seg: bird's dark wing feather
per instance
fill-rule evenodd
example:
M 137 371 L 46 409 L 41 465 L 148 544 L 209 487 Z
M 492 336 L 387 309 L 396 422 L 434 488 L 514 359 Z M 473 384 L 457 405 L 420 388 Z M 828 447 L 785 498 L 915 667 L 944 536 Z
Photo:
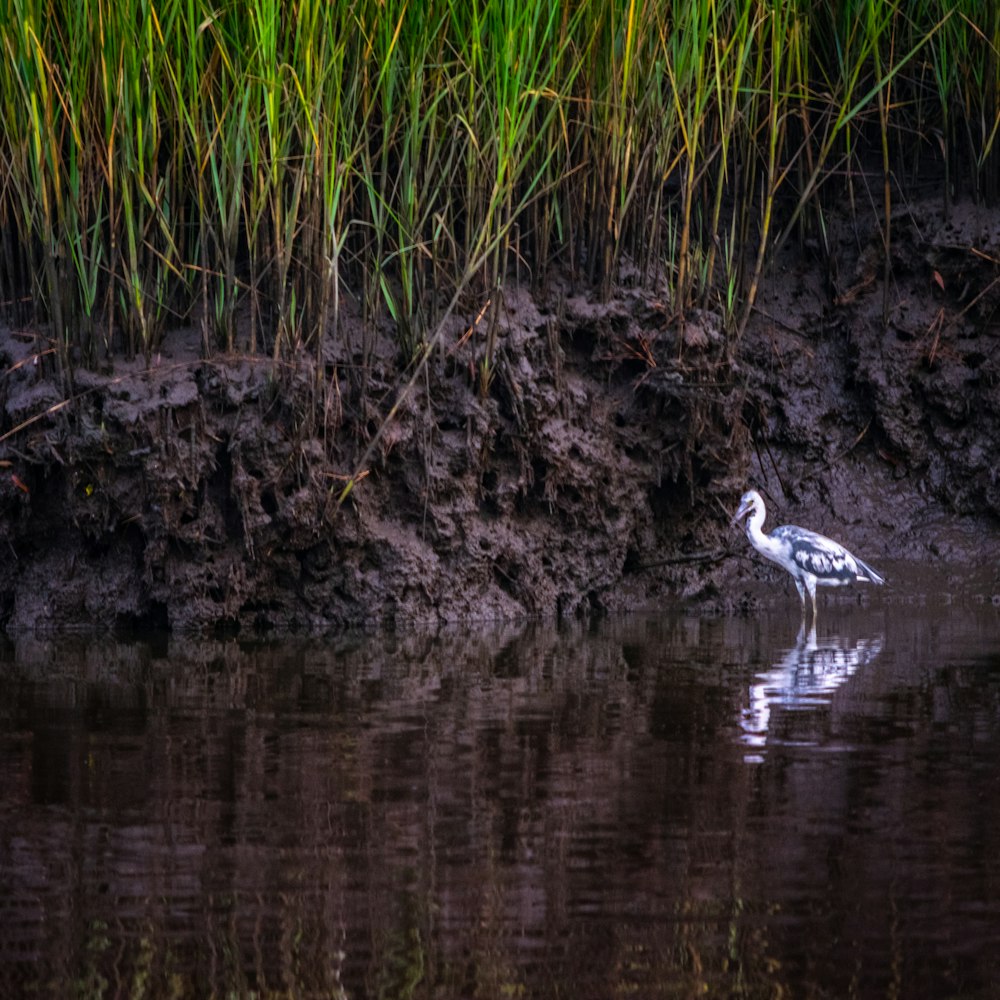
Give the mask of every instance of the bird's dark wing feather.
M 771 535 L 780 539 L 788 547 L 793 561 L 803 570 L 821 580 L 850 582 L 860 577 L 868 578 L 855 557 L 839 543 L 809 530 L 790 525 L 785 525 L 774 530 Z

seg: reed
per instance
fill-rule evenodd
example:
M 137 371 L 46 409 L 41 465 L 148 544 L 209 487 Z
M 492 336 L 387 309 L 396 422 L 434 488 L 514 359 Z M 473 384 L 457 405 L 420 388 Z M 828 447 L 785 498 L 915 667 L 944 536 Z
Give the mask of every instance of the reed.
M 260 0 L 220 6 L 197 0 L 8 0 L 0 14 L 0 295 L 9 318 L 23 323 L 25 300 L 58 347 L 55 355 L 68 379 L 75 364 L 155 351 L 168 324 L 194 318 L 203 327 L 205 352 L 240 349 L 293 357 L 339 335 L 344 296 L 357 298 L 366 323 L 365 356 L 381 323 L 396 329 L 402 362 L 421 357 L 442 315 L 454 302 L 485 319 L 476 329 L 481 389 L 489 391 L 504 286 L 513 279 L 542 285 L 557 271 L 610 296 L 626 260 L 641 280 L 664 276 L 677 317 L 693 305 L 719 307 L 734 338 L 746 322 L 775 241 L 823 232 L 831 198 L 857 200 L 856 183 L 877 170 L 887 260 L 894 185 L 942 170 L 946 200 L 959 191 L 996 199 L 1000 120 L 1000 12 L 975 0 L 876 3 L 872 0 L 566 0 L 343 0 Z

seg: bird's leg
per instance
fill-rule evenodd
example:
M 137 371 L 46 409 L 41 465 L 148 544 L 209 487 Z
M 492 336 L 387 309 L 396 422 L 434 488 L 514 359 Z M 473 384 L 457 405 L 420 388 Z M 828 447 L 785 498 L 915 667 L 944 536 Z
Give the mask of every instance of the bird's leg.
M 814 580 L 810 579 L 807 582 L 807 587 L 812 604 L 813 614 L 813 630 L 815 628 L 817 617 L 816 594 L 816 584 Z
M 796 578 L 793 578 L 797 590 L 800 598 L 802 609 L 802 622 L 805 623 L 807 614 L 806 609 L 806 591 L 804 586 L 800 580 Z

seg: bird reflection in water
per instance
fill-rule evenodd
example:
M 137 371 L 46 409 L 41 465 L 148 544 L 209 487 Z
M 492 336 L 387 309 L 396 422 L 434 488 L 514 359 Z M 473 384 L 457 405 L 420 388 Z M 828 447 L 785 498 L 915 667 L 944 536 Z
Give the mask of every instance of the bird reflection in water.
M 792 711 L 811 709 L 829 704 L 834 691 L 847 681 L 858 669 L 874 661 L 883 649 L 883 637 L 879 635 L 853 642 L 837 635 L 817 639 L 815 623 L 807 633 L 804 621 L 793 647 L 768 671 L 758 674 L 749 691 L 749 706 L 742 711 L 742 742 L 758 751 L 746 755 L 745 760 L 756 763 L 763 759 L 762 751 L 768 740 L 772 709 L 777 708 Z

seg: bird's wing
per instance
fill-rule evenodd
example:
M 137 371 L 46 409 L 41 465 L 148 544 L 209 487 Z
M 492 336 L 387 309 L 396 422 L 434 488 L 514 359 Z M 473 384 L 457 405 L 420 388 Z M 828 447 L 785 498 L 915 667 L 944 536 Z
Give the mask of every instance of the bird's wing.
M 825 536 L 793 525 L 785 525 L 774 530 L 771 536 L 779 538 L 789 551 L 792 561 L 804 571 L 820 579 L 851 581 L 864 575 L 856 558 L 840 544 Z

